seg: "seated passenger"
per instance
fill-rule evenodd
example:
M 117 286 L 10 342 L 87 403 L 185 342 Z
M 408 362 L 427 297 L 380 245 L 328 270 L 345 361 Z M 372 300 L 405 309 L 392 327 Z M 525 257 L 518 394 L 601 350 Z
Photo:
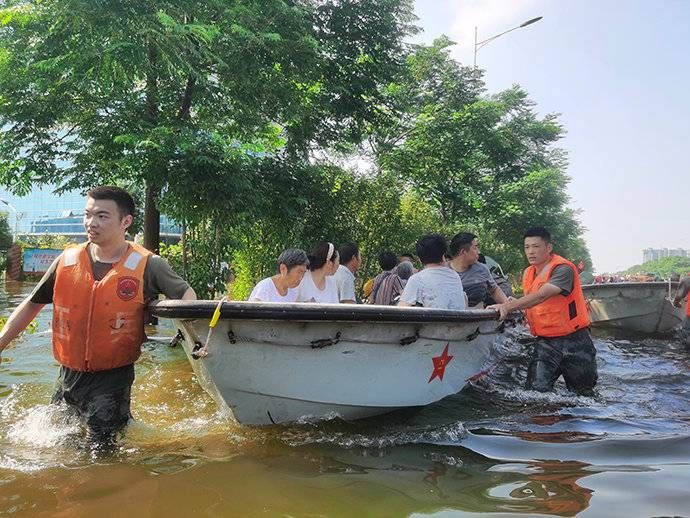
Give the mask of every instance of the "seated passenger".
M 414 256 L 410 253 L 405 252 L 399 256 L 399 263 L 405 262 L 409 262 L 414 265 Z M 416 273 L 416 268 L 414 272 L 412 273 Z
M 368 304 L 375 304 L 377 293 L 382 283 L 388 276 L 392 274 L 393 270 L 398 264 L 396 255 L 392 252 L 388 251 L 380 252 L 377 258 L 379 265 L 382 270 L 373 280 L 371 291 L 368 296 L 366 294 L 366 288 L 365 290 L 365 294 L 368 298 Z
M 309 262 L 306 253 L 300 249 L 287 249 L 279 255 L 277 262 L 277 274 L 262 280 L 255 286 L 248 300 L 250 301 L 273 302 L 297 302 L 297 288 L 305 275 Z
M 455 235 L 451 240 L 450 249 L 451 260 L 449 264 L 450 268 L 460 276 L 464 290 L 468 298 L 468 305 L 472 307 L 480 304 L 487 305 L 490 299 L 499 303 L 507 302 L 507 298 L 505 294 L 497 284 L 488 267 L 479 261 L 479 245 L 477 236 L 466 231 Z
M 314 247 L 308 257 L 309 261 L 309 270 L 304 276 L 298 288 L 297 302 L 335 303 L 336 304 L 340 302 L 337 286 L 333 276 L 339 266 L 339 256 L 337 251 L 332 243 L 324 242 L 319 242 Z
M 460 310 L 466 309 L 466 303 L 465 296 L 460 278 L 454 271 L 447 267 L 444 261 L 444 256 L 447 251 L 447 244 L 445 238 L 439 234 L 429 234 L 421 237 L 418 241 L 416 247 L 417 254 L 424 267 L 422 271 L 414 274 L 410 277 L 400 297 L 399 306 L 418 306 Z
M 411 262 L 407 261 L 403 261 L 395 267 L 391 275 L 387 276 L 382 282 L 373 300 L 373 304 L 382 305 L 395 305 L 398 301 L 408 280 L 413 274 L 415 270 Z
M 359 248 L 355 243 L 347 243 L 338 247 L 338 252 L 340 260 L 340 265 L 333 277 L 336 283 L 340 302 L 353 304 L 358 302 L 355 292 L 355 274 L 362 264 L 362 260 Z

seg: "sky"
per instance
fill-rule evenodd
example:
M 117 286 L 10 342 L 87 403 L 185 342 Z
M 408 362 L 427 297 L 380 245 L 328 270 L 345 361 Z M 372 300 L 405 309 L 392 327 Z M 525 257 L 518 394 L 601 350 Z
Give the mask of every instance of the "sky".
M 478 27 L 478 40 L 483 40 L 537 16 L 544 16 L 541 21 L 503 36 L 487 44 L 477 54 L 478 66 L 484 70 L 488 92 L 494 93 L 519 83 L 529 94 L 540 114 L 557 113 L 567 133 L 558 146 L 568 151 L 571 206 L 581 210 L 580 218 L 587 230 L 585 237 L 597 272 L 617 271 L 642 262 L 642 248 L 690 248 L 690 0 L 458 0 L 416 0 L 415 9 L 422 32 L 415 40 L 429 43 L 443 33 L 456 42 L 451 55 L 464 64 L 473 65 L 474 27 Z

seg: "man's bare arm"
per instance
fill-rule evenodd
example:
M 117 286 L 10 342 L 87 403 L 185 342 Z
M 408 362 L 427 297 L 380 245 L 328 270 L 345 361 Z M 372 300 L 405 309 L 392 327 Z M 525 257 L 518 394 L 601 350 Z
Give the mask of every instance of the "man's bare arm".
M 0 352 L 6 348 L 8 344 L 22 332 L 38 314 L 45 305 L 32 302 L 28 297 L 13 311 L 0 333 Z
M 486 309 L 493 309 L 499 311 L 501 320 L 504 320 L 510 312 L 520 310 L 528 309 L 537 305 L 554 296 L 559 295 L 562 291 L 562 289 L 552 284 L 546 283 L 535 293 L 527 295 L 518 299 L 510 299 L 506 302 L 502 304 L 498 304 L 490 306 Z
M 496 285 L 491 293 L 492 298 L 499 304 L 506 303 L 508 300 L 508 298 L 498 285 Z

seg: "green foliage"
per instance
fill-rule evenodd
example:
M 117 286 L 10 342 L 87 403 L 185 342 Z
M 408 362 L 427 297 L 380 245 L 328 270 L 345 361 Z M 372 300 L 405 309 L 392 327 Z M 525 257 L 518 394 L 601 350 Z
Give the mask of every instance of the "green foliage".
M 666 280 L 674 274 L 682 275 L 690 272 L 690 258 L 682 257 L 667 257 L 660 259 L 646 262 L 640 265 L 636 265 L 620 273 L 629 275 L 640 274 L 650 274 Z
M 8 213 L 0 211 L 0 251 L 7 250 L 12 245 L 13 241 L 13 236 L 8 221 Z
M 189 206 L 184 218 L 202 220 L 211 217 L 196 210 L 207 199 L 194 199 L 208 184 L 189 190 L 200 178 L 212 172 L 215 186 L 239 190 L 239 197 L 253 181 L 254 168 L 244 163 L 282 147 L 285 156 L 303 160 L 314 146 L 342 145 L 359 139 L 366 122 L 374 117 L 381 89 L 395 74 L 404 59 L 403 38 L 413 30 L 411 0 L 309 0 L 297 3 L 280 0 L 199 1 L 65 0 L 7 0 L 0 12 L 0 165 L 0 182 L 16 193 L 25 195 L 35 183 L 57 184 L 57 191 L 106 183 L 127 184 L 140 193 L 146 189 L 150 201 L 176 197 L 178 208 Z M 157 217 L 154 203 L 148 203 L 145 233 L 148 237 Z
M 72 0 L 10 1 L 0 12 L 0 182 L 19 194 L 27 192 L 35 182 L 56 184 L 59 190 L 112 182 L 132 190 L 139 200 L 147 199 L 147 233 L 158 208 L 185 226 L 183 243 L 162 248 L 162 253 L 203 297 L 225 290 L 221 263 L 230 262 L 237 273 L 232 295 L 242 299 L 258 279 L 273 273 L 275 259 L 283 249 L 296 246 L 309 250 L 316 241 L 359 242 L 365 261 L 362 278 L 377 271 L 376 255 L 383 250 L 412 252 L 419 235 L 433 231 L 450 236 L 463 229 L 479 233 L 485 251 L 516 276 L 523 267 L 522 232 L 531 225 L 544 225 L 553 231 L 557 252 L 591 266 L 576 213 L 568 207 L 566 159 L 555 145 L 563 132 L 555 114 L 539 117 L 525 91 L 516 86 L 491 97 L 485 94 L 481 73 L 450 59 L 451 40 L 442 37 L 429 46 L 406 47 L 402 40 L 414 30 L 411 0 L 193 1 Z M 372 169 L 363 175 L 334 164 L 334 160 L 368 157 Z
M 8 223 L 8 213 L 0 211 L 0 271 L 4 271 L 7 266 L 7 258 L 6 251 L 11 247 L 13 240 L 12 232 Z
M 486 252 L 501 263 L 505 271 L 518 276 L 525 263 L 522 251 L 522 233 L 530 226 L 541 225 L 549 228 L 554 236 L 556 250 L 574 261 L 582 260 L 591 268 L 591 260 L 582 237 L 583 229 L 577 218 L 577 213 L 568 207 L 566 161 L 563 152 L 553 146 L 561 137 L 562 129 L 553 113 L 539 119 L 526 93 L 516 86 L 491 97 L 482 96 L 483 83 L 477 71 L 460 65 L 449 57 L 449 40 L 442 38 L 430 46 L 420 46 L 409 56 L 407 73 L 402 75 L 396 85 L 389 87 L 386 109 L 379 125 L 372 125 L 370 138 L 376 161 L 384 171 L 397 176 L 404 185 L 426 203 L 428 210 L 436 212 L 437 228 L 449 236 L 461 230 L 473 231 L 478 234 Z
M 17 244 L 23 249 L 31 248 L 42 249 L 51 249 L 60 250 L 76 244 L 75 242 L 70 240 L 70 238 L 61 235 L 51 234 L 43 234 L 45 235 L 31 236 L 25 236 L 17 240 Z

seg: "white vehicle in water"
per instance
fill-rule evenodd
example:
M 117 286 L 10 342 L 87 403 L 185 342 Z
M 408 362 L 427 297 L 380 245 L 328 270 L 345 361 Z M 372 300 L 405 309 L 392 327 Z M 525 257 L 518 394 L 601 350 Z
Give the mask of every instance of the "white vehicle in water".
M 672 305 L 670 293 L 677 288 L 677 283 L 659 282 L 623 282 L 619 283 L 590 284 L 582 286 L 587 303 L 592 327 L 597 328 L 635 333 L 654 334 L 663 334 L 671 332 L 682 324 L 684 317 L 684 309 L 677 308 Z
M 487 310 L 458 311 L 427 308 L 401 308 L 392 306 L 291 304 L 247 302 L 227 302 L 222 304 L 219 321 L 209 337 L 207 356 L 196 359 L 218 301 L 190 301 L 166 300 L 152 305 L 152 314 L 173 319 L 183 338 L 182 343 L 201 385 L 223 406 L 229 407 L 238 422 L 251 425 L 263 425 L 338 417 L 348 420 L 370 417 L 402 408 L 428 405 L 460 391 L 469 380 L 481 374 L 486 365 L 492 342 L 503 331 L 496 312 Z

